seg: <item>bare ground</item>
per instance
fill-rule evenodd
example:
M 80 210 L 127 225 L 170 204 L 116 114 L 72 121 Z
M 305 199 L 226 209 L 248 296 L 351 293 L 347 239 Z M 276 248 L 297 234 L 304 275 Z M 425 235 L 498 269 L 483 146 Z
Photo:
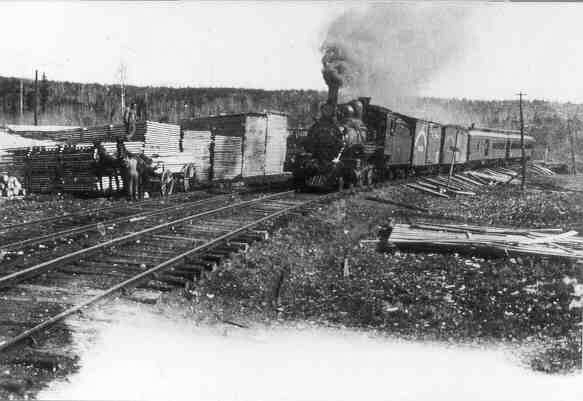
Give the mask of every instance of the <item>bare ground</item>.
M 569 261 L 537 257 L 487 259 L 453 254 L 394 252 L 379 252 L 374 247 L 363 245 L 360 240 L 377 238 L 381 226 L 389 222 L 431 221 L 438 222 L 460 222 L 513 227 L 546 227 L 583 230 L 583 192 L 577 192 L 583 182 L 580 178 L 558 177 L 552 180 L 533 178 L 524 194 L 517 185 L 487 189 L 478 196 L 471 198 L 441 199 L 393 186 L 375 190 L 375 196 L 428 208 L 431 213 L 425 214 L 366 200 L 370 193 L 355 195 L 323 208 L 311 215 L 299 217 L 288 226 L 276 232 L 271 241 L 257 245 L 248 253 L 225 263 L 213 277 L 193 292 L 193 305 L 204 313 L 239 322 L 284 320 L 316 322 L 320 324 L 370 329 L 401 338 L 459 343 L 479 343 L 502 342 L 516 345 L 526 366 L 535 370 L 550 373 L 563 373 L 581 370 L 581 308 L 569 308 L 574 296 L 573 278 L 583 283 L 583 266 Z

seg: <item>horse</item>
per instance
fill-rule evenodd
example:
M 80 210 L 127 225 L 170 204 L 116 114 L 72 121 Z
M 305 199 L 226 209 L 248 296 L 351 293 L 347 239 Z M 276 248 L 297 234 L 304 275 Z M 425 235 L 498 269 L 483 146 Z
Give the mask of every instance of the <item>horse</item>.
M 118 191 L 120 187 L 119 182 L 119 174 L 121 170 L 121 164 L 119 159 L 107 153 L 106 149 L 101 142 L 94 142 L 93 161 L 93 170 L 95 175 L 97 176 L 100 190 L 103 194 L 103 177 L 105 176 L 109 177 L 109 191 L 110 195 L 113 193 L 112 178 L 114 178 L 116 183 L 116 188 Z
M 118 139 L 117 144 L 117 157 L 122 168 L 124 181 L 124 186 L 126 190 L 126 194 L 129 200 L 137 200 L 138 198 L 142 199 L 144 195 L 144 187 L 146 182 L 148 182 L 153 170 L 151 166 L 151 159 L 150 159 L 144 155 L 134 154 L 128 151 L 122 139 Z

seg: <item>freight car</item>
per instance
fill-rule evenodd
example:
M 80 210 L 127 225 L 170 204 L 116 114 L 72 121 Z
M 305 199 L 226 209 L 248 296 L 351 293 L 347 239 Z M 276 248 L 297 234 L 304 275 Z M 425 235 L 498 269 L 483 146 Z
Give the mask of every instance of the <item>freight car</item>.
M 321 116 L 308 131 L 308 135 L 303 140 L 303 154 L 297 156 L 293 170 L 296 183 L 313 188 L 330 188 L 347 184 L 367 184 L 375 180 L 399 178 L 411 175 L 430 174 L 485 165 L 501 165 L 521 159 L 521 139 L 518 131 L 470 127 L 440 123 L 408 116 L 378 105 L 370 104 L 370 98 L 363 97 L 344 104 L 337 104 L 336 91 L 330 90 L 328 100 L 323 106 Z M 526 158 L 531 158 L 534 139 L 525 135 Z
M 262 113 L 245 113 L 214 116 L 186 119 L 180 122 L 182 132 L 184 151 L 189 151 L 196 148 L 202 158 L 194 162 L 201 171 L 196 173 L 204 180 L 211 181 L 234 181 L 241 180 L 245 182 L 267 180 L 276 180 L 284 175 L 284 163 L 286 159 L 286 154 L 288 130 L 287 115 L 283 113 L 270 111 Z

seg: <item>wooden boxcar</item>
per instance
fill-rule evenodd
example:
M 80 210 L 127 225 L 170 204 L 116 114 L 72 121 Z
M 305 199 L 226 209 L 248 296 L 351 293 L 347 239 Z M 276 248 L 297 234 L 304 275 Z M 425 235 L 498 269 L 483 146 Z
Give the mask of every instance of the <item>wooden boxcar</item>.
M 414 142 L 412 153 L 412 159 L 411 163 L 414 168 L 420 169 L 437 167 L 439 163 L 439 156 L 441 145 L 441 125 L 433 122 L 417 119 L 415 119 Z
M 384 151 L 385 165 L 390 168 L 408 168 L 411 164 L 411 152 L 413 141 L 413 136 L 411 132 L 411 124 L 401 116 L 394 114 L 389 116 L 389 132 L 384 134 Z
M 287 115 L 282 113 L 268 112 L 264 113 L 248 113 L 214 116 L 190 119 L 181 121 L 181 126 L 184 133 L 188 131 L 211 131 L 210 164 L 209 176 L 211 180 L 228 180 L 232 179 L 282 174 L 286 155 L 286 144 L 288 132 L 287 125 Z
M 419 119 L 395 112 L 389 109 L 375 105 L 369 105 L 365 103 L 365 122 L 375 142 L 383 148 L 383 168 L 393 172 L 405 172 L 412 169 L 419 170 L 427 170 L 436 169 L 440 163 L 440 156 L 442 145 L 442 125 L 435 122 Z
M 467 159 L 468 130 L 464 127 L 457 125 L 444 125 L 442 128 L 442 140 L 440 156 L 440 164 L 444 166 L 450 166 L 451 164 L 458 165 L 466 163 Z

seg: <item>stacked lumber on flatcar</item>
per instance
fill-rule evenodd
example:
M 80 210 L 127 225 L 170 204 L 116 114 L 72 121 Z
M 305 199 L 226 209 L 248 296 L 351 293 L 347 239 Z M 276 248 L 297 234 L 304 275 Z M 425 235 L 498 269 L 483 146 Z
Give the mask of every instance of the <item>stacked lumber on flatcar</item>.
M 180 152 L 180 143 L 181 137 L 180 126 L 175 124 L 161 123 L 149 121 L 146 121 L 137 123 L 136 133 L 140 132 L 139 136 L 131 139 L 136 141 L 143 140 L 144 142 L 144 153 L 148 156 L 158 155 L 162 156 L 175 155 Z
M 38 141 L 56 140 L 54 138 L 64 134 L 65 133 L 71 133 L 82 128 L 77 126 L 69 126 L 37 125 L 39 126 L 31 125 L 21 125 L 10 124 L 6 125 L 7 133 Z

